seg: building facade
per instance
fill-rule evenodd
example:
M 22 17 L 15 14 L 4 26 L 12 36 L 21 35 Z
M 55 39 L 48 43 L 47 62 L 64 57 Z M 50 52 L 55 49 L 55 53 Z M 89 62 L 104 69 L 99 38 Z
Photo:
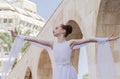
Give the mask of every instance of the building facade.
M 20 33 L 24 35 L 25 33 L 30 32 L 29 35 L 32 36 L 37 36 L 38 34 L 41 30 L 45 23 L 45 21 L 42 17 L 38 15 L 37 10 L 36 4 L 28 0 L 0 0 L 0 74 L 1 72 L 5 61 L 7 60 L 8 56 L 9 49 L 7 43 L 13 41 L 12 38 L 11 36 L 10 38 L 10 32 L 8 30 L 14 29 L 16 28 L 19 32 L 20 30 Z M 7 39 L 9 40 L 4 40 Z

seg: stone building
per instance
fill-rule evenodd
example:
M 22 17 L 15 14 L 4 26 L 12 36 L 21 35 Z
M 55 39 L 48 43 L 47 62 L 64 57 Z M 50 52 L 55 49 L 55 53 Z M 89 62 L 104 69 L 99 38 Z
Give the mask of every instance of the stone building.
M 120 17 L 120 0 L 63 0 L 53 14 L 37 37 L 37 38 L 45 40 L 47 39 L 52 40 L 56 40 L 53 36 L 52 32 L 53 28 L 57 26 L 62 23 L 72 25 L 74 29 L 73 33 L 67 38 L 68 40 L 72 38 L 77 39 L 81 39 L 82 37 L 87 38 L 92 36 L 99 37 L 105 37 L 112 33 L 116 34 L 116 35 L 120 34 L 120 21 L 119 23 Z M 54 63 L 53 52 L 51 51 L 43 50 L 45 49 L 35 47 L 31 45 L 27 52 L 17 64 L 13 70 L 9 73 L 8 78 L 9 79 L 52 79 L 52 67 L 54 67 Z M 89 73 L 90 79 L 98 79 L 97 71 L 96 66 L 97 62 L 96 60 L 97 56 L 96 49 L 97 49 L 96 44 L 91 44 L 88 46 L 87 47 L 88 65 L 89 69 Z M 113 53 L 112 53 L 114 60 L 115 65 L 117 70 L 117 75 L 115 79 L 120 79 L 120 48 L 120 40 L 116 40 L 118 41 L 112 42 L 110 43 L 111 47 Z M 71 60 L 77 71 L 78 67 L 78 58 L 79 50 L 75 50 L 71 58 Z
M 37 10 L 36 5 L 36 4 L 28 0 L 0 0 L 0 34 L 3 33 L 7 33 L 11 34 L 8 31 L 8 30 L 16 28 L 18 28 L 23 31 L 21 32 L 23 33 L 29 30 L 31 32 L 30 35 L 32 36 L 36 36 L 40 31 L 44 25 L 45 24 L 45 20 L 40 16 L 38 14 L 36 8 Z M 7 51 L 8 48 L 6 44 L 4 44 L 1 40 L 0 43 L 0 72 L 1 72 L 4 62 L 8 57 L 9 56 L 5 54 L 8 53 L 8 49 Z

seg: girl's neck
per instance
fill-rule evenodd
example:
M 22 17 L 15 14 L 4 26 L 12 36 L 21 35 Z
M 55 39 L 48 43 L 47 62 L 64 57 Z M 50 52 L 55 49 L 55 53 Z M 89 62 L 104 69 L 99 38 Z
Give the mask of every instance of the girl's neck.
M 63 36 L 58 36 L 60 37 L 56 37 L 58 38 L 58 42 L 61 43 L 66 41 L 66 38 Z

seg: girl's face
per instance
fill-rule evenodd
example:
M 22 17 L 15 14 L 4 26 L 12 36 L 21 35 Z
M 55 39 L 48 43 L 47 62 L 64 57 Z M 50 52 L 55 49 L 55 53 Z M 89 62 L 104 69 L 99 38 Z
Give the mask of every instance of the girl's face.
M 58 36 L 61 34 L 65 34 L 65 30 L 60 26 L 56 27 L 55 27 L 53 31 L 53 35 L 57 37 Z

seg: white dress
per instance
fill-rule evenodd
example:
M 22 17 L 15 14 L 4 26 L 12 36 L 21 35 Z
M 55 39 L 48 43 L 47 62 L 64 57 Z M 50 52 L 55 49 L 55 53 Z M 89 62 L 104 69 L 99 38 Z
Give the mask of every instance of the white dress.
M 70 42 L 68 41 L 64 41 L 66 42 L 59 43 L 55 42 L 53 46 L 53 50 L 55 63 L 55 66 L 53 70 L 53 79 L 77 79 L 77 75 L 75 69 L 72 65 L 70 61 L 72 50 L 70 46 Z

